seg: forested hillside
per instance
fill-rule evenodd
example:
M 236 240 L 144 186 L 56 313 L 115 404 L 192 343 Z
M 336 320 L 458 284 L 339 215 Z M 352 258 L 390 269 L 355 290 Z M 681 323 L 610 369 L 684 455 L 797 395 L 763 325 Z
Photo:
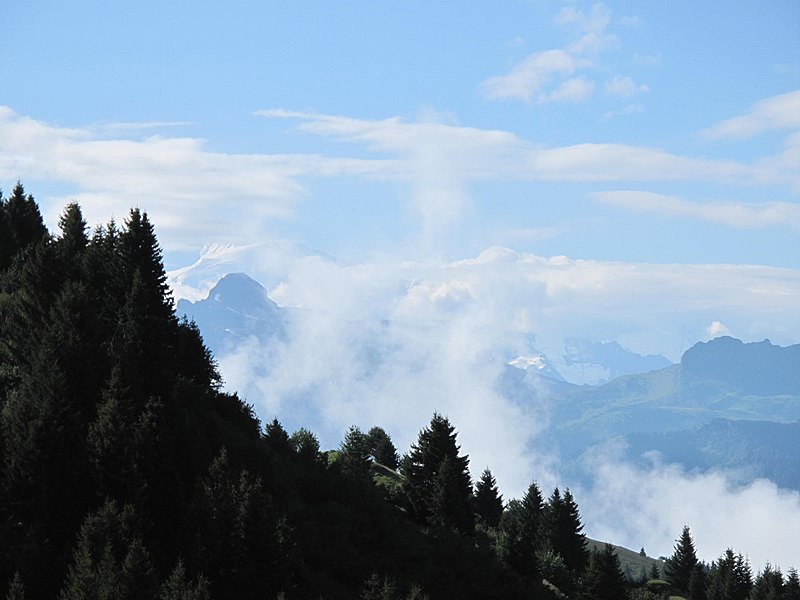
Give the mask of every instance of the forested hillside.
M 154 230 L 146 214 L 134 208 L 121 225 L 112 222 L 89 233 L 78 204 L 66 206 L 55 234 L 48 233 L 34 199 L 18 184 L 8 198 L 0 197 L 0 593 L 9 598 L 113 599 L 298 598 L 430 599 L 469 598 L 658 598 L 666 588 L 697 599 L 706 590 L 713 599 L 800 598 L 797 576 L 766 568 L 755 578 L 741 555 L 725 554 L 711 566 L 697 562 L 686 529 L 661 583 L 659 572 L 635 582 L 624 577 L 612 546 L 588 552 L 577 502 L 569 490 L 554 489 L 546 498 L 534 482 L 522 498 L 504 502 L 489 469 L 473 485 L 468 458 L 458 447 L 456 427 L 437 413 L 402 458 L 383 427 L 348 430 L 338 450 L 322 451 L 313 433 L 303 428 L 289 435 L 277 419 L 263 425 L 242 399 L 221 390 L 219 373 L 194 324 L 176 319 Z

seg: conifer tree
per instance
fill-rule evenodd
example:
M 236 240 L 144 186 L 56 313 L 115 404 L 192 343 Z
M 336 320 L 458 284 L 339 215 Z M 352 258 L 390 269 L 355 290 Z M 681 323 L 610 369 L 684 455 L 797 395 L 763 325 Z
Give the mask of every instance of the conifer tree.
M 537 553 L 543 546 L 543 541 L 540 535 L 543 513 L 542 495 L 535 481 L 529 487 L 521 501 L 516 499 L 509 502 L 504 511 L 500 523 L 497 542 L 497 552 L 500 559 L 509 567 L 520 575 L 533 580 L 538 579 L 540 574 L 538 566 Z
M 747 600 L 752 586 L 752 574 L 748 561 L 740 554 L 734 554 L 733 550 L 729 548 L 719 559 L 712 564 L 708 578 L 707 596 L 709 600 Z
M 449 457 L 448 489 L 456 496 L 449 500 L 448 504 L 454 512 L 450 517 L 459 532 L 471 534 L 474 530 L 474 516 L 472 512 L 472 488 L 468 468 L 468 457 L 459 455 L 460 448 L 456 443 L 455 429 L 445 417 L 435 413 L 428 427 L 420 432 L 417 443 L 412 445 L 410 453 L 404 459 L 401 470 L 404 480 L 403 486 L 414 518 L 422 524 L 430 524 L 433 514 L 434 493 L 441 493 L 443 480 L 437 478 L 445 457 Z M 440 498 L 437 503 L 441 504 Z
M 276 417 L 271 422 L 266 425 L 263 437 L 268 447 L 274 452 L 280 455 L 287 456 L 291 451 L 291 445 L 288 434 Z
M 707 587 L 705 567 L 700 562 L 693 570 L 688 583 L 688 600 L 707 600 L 706 591 L 706 585 Z
M 783 600 L 800 600 L 800 577 L 798 576 L 798 572 L 795 568 L 791 568 L 787 574 L 784 589 L 784 596 Z
M 626 581 L 613 546 L 606 544 L 603 549 L 592 552 L 589 567 L 586 573 L 583 595 L 584 600 L 618 600 L 626 598 Z
M 183 561 L 179 559 L 174 569 L 168 578 L 163 584 L 160 589 L 159 600 L 211 600 L 209 583 L 203 576 L 199 576 L 195 582 L 193 583 L 187 579 L 185 567 Z
M 586 548 L 586 538 L 582 531 L 583 527 L 577 504 L 568 488 L 562 496 L 557 486 L 549 498 L 544 508 L 542 523 L 542 533 L 547 545 L 562 557 L 570 570 L 578 574 L 582 573 L 588 564 L 588 552 Z
M 669 584 L 674 593 L 680 595 L 688 596 L 689 583 L 693 573 L 698 565 L 698 561 L 690 530 L 688 526 L 684 526 L 680 537 L 677 541 L 673 553 L 665 562 L 665 579 Z
M 197 545 L 197 562 L 201 571 L 209 577 L 212 597 L 251 599 L 272 597 L 284 587 L 291 572 L 290 564 L 292 553 L 289 543 L 289 533 L 283 520 L 276 515 L 272 500 L 261 480 L 245 471 L 238 471 L 231 466 L 227 451 L 223 448 L 211 464 L 207 476 L 203 478 L 198 502 L 199 522 Z
M 73 562 L 69 570 L 67 580 L 60 596 L 61 600 L 146 600 L 155 598 L 156 582 L 149 555 L 142 542 L 132 507 L 128 504 L 120 510 L 114 501 L 109 500 L 96 512 L 89 515 L 81 528 Z
M 83 217 L 81 209 L 77 203 L 69 203 L 58 220 L 61 233 L 56 242 L 62 258 L 73 276 L 81 273 L 83 265 L 83 255 L 89 243 L 87 232 L 87 224 Z
M 503 512 L 503 505 L 502 496 L 499 494 L 495 478 L 487 467 L 483 472 L 475 487 L 474 502 L 475 511 L 477 519 L 487 526 L 493 528 L 498 526 Z
M 355 477 L 365 479 L 369 476 L 370 470 L 370 449 L 367 437 L 357 426 L 350 426 L 347 431 L 339 449 L 339 456 L 338 463 L 346 474 Z
M 782 600 L 784 593 L 784 586 L 783 577 L 780 569 L 774 568 L 768 562 L 760 573 L 755 578 L 749 600 Z
M 26 194 L 23 186 L 19 181 L 9 197 L 2 205 L 2 211 L 5 215 L 4 221 L 7 235 L 10 242 L 10 255 L 12 256 L 29 247 L 38 243 L 48 236 L 47 231 L 37 205 L 32 195 Z

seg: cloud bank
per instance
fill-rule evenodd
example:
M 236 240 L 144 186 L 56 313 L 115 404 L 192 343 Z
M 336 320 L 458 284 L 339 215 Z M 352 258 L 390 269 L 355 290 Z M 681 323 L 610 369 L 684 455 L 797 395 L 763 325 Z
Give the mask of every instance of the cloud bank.
M 716 559 L 729 547 L 746 555 L 756 572 L 768 562 L 784 569 L 797 565 L 800 549 L 800 492 L 780 489 L 768 480 L 756 480 L 745 486 L 732 484 L 734 478 L 721 471 L 702 474 L 686 472 L 679 466 L 661 463 L 654 456 L 652 468 L 641 469 L 620 461 L 612 448 L 603 453 L 595 455 L 587 465 L 595 479 L 590 490 L 580 491 L 592 500 L 580 504 L 589 535 L 601 539 L 609 539 L 633 549 L 643 546 L 651 556 L 670 556 L 683 525 L 689 525 L 700 558 L 708 562 Z
M 688 345 L 731 329 L 746 339 L 767 334 L 778 344 L 794 343 L 800 326 L 795 303 L 800 294 L 800 273 L 794 270 L 740 265 L 665 265 L 609 263 L 522 254 L 498 246 L 475 257 L 456 261 L 377 259 L 347 263 L 293 246 L 270 245 L 213 250 L 193 267 L 171 274 L 171 281 L 185 291 L 206 282 L 221 262 L 226 270 L 244 270 L 268 284 L 270 295 L 287 313 L 287 338 L 262 345 L 254 339 L 219 358 L 226 384 L 254 404 L 262 419 L 280 418 L 289 429 L 311 425 L 326 448 L 337 446 L 349 425 L 386 427 L 401 451 L 407 450 L 435 410 L 447 415 L 458 429 L 462 450 L 470 455 L 473 476 L 490 466 L 506 498 L 519 497 L 534 479 L 546 490 L 565 483 L 559 479 L 559 458 L 538 441 L 549 425 L 549 399 L 543 387 L 523 400 L 506 397 L 498 383 L 508 360 L 530 352 L 532 345 L 554 357 L 564 336 L 615 339 L 639 353 L 667 353 L 674 361 Z M 723 473 L 699 475 L 657 463 L 647 472 L 624 463 L 611 453 L 587 467 L 595 480 L 592 489 L 575 491 L 591 535 L 635 548 L 644 545 L 651 553 L 668 554 L 684 522 L 690 524 L 705 558 L 713 559 L 729 545 L 748 553 L 758 567 L 767 559 L 786 564 L 796 547 L 784 524 L 800 519 L 798 497 L 763 481 L 735 489 Z M 772 532 L 774 543 L 765 543 L 758 533 Z

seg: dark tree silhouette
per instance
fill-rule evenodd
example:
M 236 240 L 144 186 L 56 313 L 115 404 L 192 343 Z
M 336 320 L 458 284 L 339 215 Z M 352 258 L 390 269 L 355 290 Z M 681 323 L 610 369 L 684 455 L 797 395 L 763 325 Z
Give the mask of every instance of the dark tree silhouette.
M 502 497 L 499 493 L 495 479 L 490 471 L 487 467 L 483 472 L 475 487 L 474 504 L 476 516 L 480 522 L 489 527 L 498 527 L 503 511 L 503 504 Z

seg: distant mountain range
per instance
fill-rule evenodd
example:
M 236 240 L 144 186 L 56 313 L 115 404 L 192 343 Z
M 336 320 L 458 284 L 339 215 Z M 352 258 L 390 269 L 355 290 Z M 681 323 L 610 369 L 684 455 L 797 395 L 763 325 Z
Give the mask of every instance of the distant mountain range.
M 248 338 L 253 337 L 264 343 L 271 338 L 284 336 L 284 324 L 281 309 L 269 298 L 265 289 L 257 282 L 243 273 L 233 273 L 223 276 L 210 291 L 205 299 L 194 302 L 182 299 L 177 302 L 176 312 L 194 320 L 200 328 L 206 344 L 216 356 L 221 356 Z
M 499 384 L 506 394 L 522 402 L 543 402 L 549 411 L 551 426 L 545 436 L 545 443 L 558 448 L 566 470 L 579 479 L 580 456 L 594 446 L 615 438 L 624 443 L 627 457 L 639 461 L 646 452 L 658 451 L 664 461 L 703 471 L 721 468 L 732 471 L 738 481 L 745 482 L 758 478 L 767 478 L 783 486 L 800 490 L 800 344 L 782 348 L 769 342 L 747 343 L 728 337 L 721 337 L 694 346 L 685 352 L 679 364 L 646 373 L 623 376 L 601 386 L 577 386 L 541 377 L 535 382 L 511 368 L 507 371 Z
M 672 364 L 667 358 L 660 355 L 640 355 L 623 347 L 616 341 L 602 342 L 573 337 L 565 339 L 562 348 L 546 352 L 538 351 L 511 360 L 508 364 L 517 368 L 535 370 L 541 375 L 576 384 L 585 384 L 596 385 L 605 383 L 621 376 L 642 373 L 667 367 Z
M 665 357 L 637 355 L 615 342 L 597 342 L 573 338 L 564 341 L 564 352 L 551 362 L 545 354 L 537 351 L 511 359 L 496 383 L 498 393 L 525 407 L 538 406 L 551 424 L 540 440 L 559 451 L 566 471 L 578 476 L 580 456 L 593 446 L 615 438 L 625 444 L 627 456 L 635 462 L 648 452 L 657 450 L 665 461 L 700 470 L 723 468 L 736 471 L 741 482 L 764 476 L 787 488 L 800 489 L 800 344 L 782 348 L 767 341 L 748 344 L 730 337 L 721 337 L 694 345 L 684 353 L 679 364 L 671 364 Z M 273 303 L 262 286 L 244 273 L 234 273 L 223 276 L 203 300 L 179 300 L 176 311 L 195 320 L 212 352 L 220 357 L 251 337 L 263 344 L 284 337 L 290 312 Z M 370 354 L 370 343 L 379 348 L 379 330 L 364 335 L 365 352 Z M 602 382 L 597 385 L 577 385 L 565 379 Z

